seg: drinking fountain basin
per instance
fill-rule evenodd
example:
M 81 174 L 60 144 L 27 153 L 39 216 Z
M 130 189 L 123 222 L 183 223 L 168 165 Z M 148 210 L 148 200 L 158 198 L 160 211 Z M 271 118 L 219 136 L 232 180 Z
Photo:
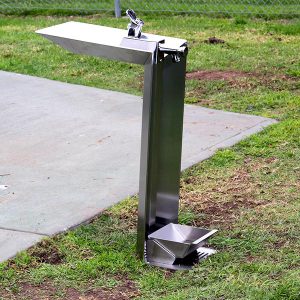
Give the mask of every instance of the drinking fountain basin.
M 208 238 L 218 230 L 211 230 L 183 225 L 171 223 L 167 225 L 147 236 L 150 240 L 154 240 L 174 254 L 175 258 L 183 258 L 190 254 L 198 248 L 204 245 Z

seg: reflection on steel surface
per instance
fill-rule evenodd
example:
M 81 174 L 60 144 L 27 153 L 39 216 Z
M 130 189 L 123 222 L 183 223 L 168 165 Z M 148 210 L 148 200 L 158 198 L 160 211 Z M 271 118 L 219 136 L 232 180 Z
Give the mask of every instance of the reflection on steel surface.
M 144 65 L 144 86 L 142 126 L 139 189 L 139 195 L 137 252 L 140 258 L 144 258 L 149 263 L 172 269 L 180 269 L 189 268 L 200 259 L 214 253 L 214 250 L 201 248 L 206 239 L 215 232 L 207 230 L 178 225 L 179 186 L 181 158 L 184 100 L 187 47 L 187 40 L 149 34 L 140 34 L 128 37 L 128 32 L 124 30 L 76 22 L 69 22 L 36 31 L 38 33 L 74 53 L 89 55 Z M 136 25 L 142 25 L 141 21 L 129 10 L 132 22 Z

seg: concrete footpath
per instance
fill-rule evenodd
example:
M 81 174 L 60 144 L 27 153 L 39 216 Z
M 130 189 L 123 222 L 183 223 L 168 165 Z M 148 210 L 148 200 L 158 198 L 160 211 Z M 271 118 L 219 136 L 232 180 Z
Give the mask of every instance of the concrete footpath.
M 27 248 L 46 236 L 50 236 L 66 230 L 90 219 L 106 208 L 129 196 L 138 192 L 139 161 L 142 103 L 141 97 L 115 92 L 0 71 L 0 249 L 0 262 L 12 257 L 19 251 Z M 195 106 L 186 105 L 185 110 L 182 169 L 186 168 L 211 156 L 217 149 L 230 146 L 276 121 L 270 119 L 208 109 Z

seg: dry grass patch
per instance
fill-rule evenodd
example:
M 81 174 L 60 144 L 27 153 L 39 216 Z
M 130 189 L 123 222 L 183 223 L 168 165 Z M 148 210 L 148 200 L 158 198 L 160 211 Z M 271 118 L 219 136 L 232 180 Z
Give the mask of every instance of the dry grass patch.
M 198 217 L 193 221 L 193 225 L 201 227 L 210 226 L 215 226 L 225 228 L 230 228 L 232 224 L 238 220 L 245 210 L 249 208 L 257 210 L 261 207 L 272 205 L 272 194 L 273 190 L 267 190 L 263 182 L 258 181 L 258 174 L 275 172 L 278 159 L 272 157 L 270 158 L 253 161 L 251 158 L 246 158 L 243 165 L 238 167 L 227 176 L 222 175 L 211 176 L 187 177 L 182 181 L 181 196 L 181 204 L 182 210 L 186 210 L 193 211 Z M 280 187 L 278 191 L 284 193 L 284 189 Z M 276 191 L 279 186 L 275 187 Z

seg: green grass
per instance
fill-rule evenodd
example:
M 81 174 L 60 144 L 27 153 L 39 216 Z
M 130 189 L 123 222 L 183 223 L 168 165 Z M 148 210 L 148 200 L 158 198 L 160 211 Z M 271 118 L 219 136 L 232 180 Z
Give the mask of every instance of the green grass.
M 201 17 L 191 17 L 174 16 L 164 20 L 147 15 L 145 31 L 187 38 L 189 42 L 188 71 L 205 71 L 209 76 L 187 80 L 186 101 L 197 105 L 276 118 L 280 122 L 253 136 L 233 147 L 218 152 L 212 158 L 184 171 L 181 180 L 181 199 L 180 222 L 187 224 L 219 229 L 218 233 L 209 243 L 220 252 L 188 272 L 171 272 L 145 265 L 135 257 L 137 197 L 128 198 L 105 212 L 92 223 L 45 241 L 30 250 L 21 253 L 13 260 L 0 264 L 0 299 L 57 299 L 94 299 L 122 299 L 126 297 L 141 299 L 255 299 L 277 300 L 281 299 L 300 300 L 300 150 L 300 67 L 299 60 L 300 38 L 300 20 L 285 20 L 269 21 L 240 19 L 212 19 Z M 71 54 L 34 34 L 34 30 L 69 20 L 69 18 L 43 17 L 29 17 L 23 18 L 2 16 L 0 20 L 0 69 L 64 81 L 137 94 L 141 94 L 143 72 L 142 67 Z M 86 18 L 71 18 L 77 20 L 110 26 L 126 28 L 127 19 L 116 19 L 104 16 Z M 212 36 L 225 40 L 225 44 L 209 45 L 203 41 Z M 226 80 L 216 76 L 216 71 L 223 71 Z

